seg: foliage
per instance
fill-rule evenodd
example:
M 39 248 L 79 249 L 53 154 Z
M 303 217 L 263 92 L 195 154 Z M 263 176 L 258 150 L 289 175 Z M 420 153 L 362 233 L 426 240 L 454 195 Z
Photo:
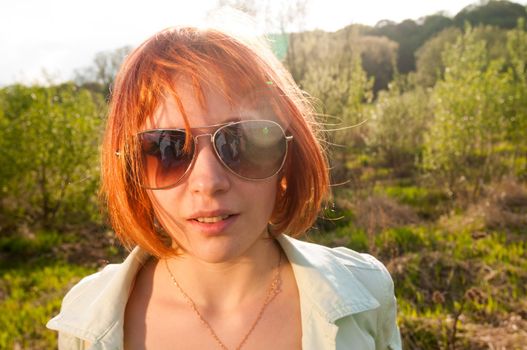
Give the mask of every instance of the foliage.
M 363 68 L 367 74 L 373 81 L 372 90 L 375 97 L 380 90 L 387 88 L 390 82 L 394 77 L 397 70 L 396 66 L 397 58 L 397 54 L 399 50 L 397 43 L 385 37 L 376 36 L 363 34 L 355 37 L 356 43 L 354 48 L 361 51 L 361 59 Z M 352 35 L 356 27 L 346 28 L 336 34 L 339 36 Z
M 95 195 L 97 191 L 98 173 L 97 159 L 99 138 L 101 133 L 101 114 L 105 111 L 101 96 L 93 94 L 86 90 L 77 88 L 71 84 L 46 87 L 36 86 L 28 87 L 16 85 L 5 88 L 0 91 L 0 105 L 4 115 L 1 115 L 0 146 L 3 150 L 0 156 L 0 189 L 1 193 L 0 210 L 3 226 L 25 223 L 39 223 L 47 227 L 57 226 L 69 221 L 90 219 L 97 215 Z
M 438 80 L 444 79 L 445 66 L 442 58 L 442 54 L 446 47 L 457 40 L 463 34 L 461 30 L 455 27 L 449 27 L 438 34 L 423 44 L 416 52 L 416 70 L 415 75 L 416 83 L 421 86 L 430 87 L 434 86 Z M 505 64 L 509 64 L 509 58 L 506 54 L 506 31 L 498 27 L 486 26 L 480 26 L 472 29 L 473 34 L 476 39 L 485 41 L 487 55 L 489 60 L 503 59 Z
M 381 89 L 386 87 L 394 74 L 398 47 L 396 43 L 384 37 L 364 35 L 365 27 L 358 25 L 354 25 L 333 33 L 328 33 L 318 30 L 314 31 L 289 34 L 290 41 L 286 58 L 284 62 L 296 81 L 302 87 L 307 74 L 311 67 L 315 67 L 319 65 L 326 65 L 330 62 L 341 61 L 346 66 L 346 61 L 351 62 L 352 58 L 360 55 L 362 66 L 367 73 L 369 78 L 373 80 L 373 90 L 374 94 Z
M 496 147 L 506 139 L 507 118 L 512 80 L 510 72 L 503 70 L 503 60 L 489 60 L 484 41 L 478 40 L 471 28 L 467 26 L 466 33 L 444 51 L 443 58 L 445 65 L 445 77 L 434 86 L 433 97 L 435 118 L 425 137 L 424 167 L 445 183 L 453 193 L 459 193 L 459 187 L 466 181 L 473 190 L 472 197 L 477 196 L 482 183 L 492 178 L 503 176 L 507 169 L 504 164 L 503 157 Z M 461 168 L 459 164 L 466 165 Z
M 444 78 L 444 64 L 442 60 L 442 54 L 448 44 L 454 42 L 461 35 L 461 31 L 455 27 L 448 27 L 423 44 L 416 52 L 416 67 L 415 78 L 417 85 L 427 87 L 433 87 L 438 80 Z
M 311 96 L 316 96 L 318 108 L 323 123 L 327 126 L 329 143 L 338 146 L 333 149 L 331 156 L 336 166 L 333 172 L 333 178 L 337 182 L 347 178 L 347 171 L 346 166 L 350 151 L 357 143 L 363 142 L 363 137 L 360 133 L 361 129 L 357 132 L 351 127 L 361 124 L 366 118 L 365 104 L 372 99 L 371 90 L 373 82 L 367 76 L 363 69 L 359 48 L 355 46 L 357 36 L 346 39 L 318 44 L 328 47 L 319 47 L 318 60 L 312 60 L 307 64 L 303 78 L 300 84 Z
M 386 21 L 379 22 L 371 32 L 372 35 L 384 36 L 398 43 L 399 46 L 397 62 L 397 68 L 400 73 L 407 73 L 415 69 L 414 51 L 423 44 L 422 43 L 427 39 L 421 35 L 424 33 L 419 30 L 421 26 L 413 20 L 407 19 L 399 23 L 395 23 Z
M 508 1 L 503 1 L 491 0 L 489 1 L 485 1 L 467 6 L 454 17 L 454 21 L 458 26 L 462 26 L 467 22 L 474 26 L 484 24 L 496 26 L 509 29 L 514 28 L 519 18 L 527 18 L 527 11 L 523 5 Z
M 527 301 L 527 246 L 525 242 L 527 205 L 527 34 L 525 30 L 525 10 L 505 1 L 484 1 L 463 10 L 454 20 L 439 13 L 416 21 L 380 22 L 375 28 L 353 25 L 334 33 L 314 31 L 289 34 L 285 62 L 295 80 L 310 94 L 328 132 L 327 143 L 331 158 L 334 203 L 326 207 L 307 239 L 330 246 L 344 246 L 375 255 L 385 263 L 394 278 L 399 309 L 399 323 L 406 348 L 445 349 L 520 348 L 527 337 Z M 102 259 L 120 260 L 125 253 L 108 230 L 93 224 L 99 222 L 96 197 L 98 177 L 97 152 L 105 107 L 104 96 L 125 50 L 98 54 L 93 67 L 79 72 L 76 82 L 57 86 L 11 86 L 0 89 L 0 222 L 0 252 L 0 348 L 55 348 L 55 335 L 41 327 L 57 311 L 63 294 L 79 277 L 92 272 Z M 505 15 L 495 19 L 486 12 L 493 9 Z M 495 24 L 463 28 L 465 22 Z M 71 223 L 80 224 L 79 232 L 70 233 Z M 257 5 L 255 1 L 225 1 Z M 416 72 L 408 74 L 414 64 L 415 51 Z M 514 29 L 510 22 L 520 17 Z M 366 120 L 363 126 L 349 128 Z
M 527 33 L 525 29 L 525 20 L 519 20 L 516 28 L 507 33 L 507 47 L 510 58 L 511 67 L 510 71 L 514 83 L 509 92 L 509 98 L 508 103 L 510 104 L 509 113 L 511 114 L 506 115 L 507 121 L 507 136 L 514 148 L 510 166 L 515 174 L 521 177 L 527 177 L 527 76 Z M 523 153 L 523 166 L 521 165 L 522 155 Z
M 432 110 L 429 104 L 428 92 L 420 87 L 404 92 L 395 82 L 390 84 L 390 90 L 379 95 L 375 108 L 372 112 L 373 125 L 369 140 L 370 146 L 377 150 L 379 157 L 390 167 L 396 169 L 400 176 L 411 175 L 419 163 L 424 145 L 424 134 L 433 118 Z
M 384 186 L 378 189 L 378 193 L 384 193 L 389 197 L 394 199 L 401 203 L 413 207 L 420 218 L 428 220 L 436 219 L 446 212 L 448 207 L 447 204 L 450 200 L 446 193 L 438 189 L 419 186 L 413 184 L 409 186 Z
M 514 28 L 519 18 L 527 18 L 527 11 L 523 5 L 514 3 L 507 1 L 481 1 L 468 6 L 457 14 L 454 18 L 450 18 L 442 14 L 437 14 L 425 17 L 417 21 L 407 19 L 399 23 L 384 20 L 377 23 L 375 27 L 366 32 L 372 35 L 387 37 L 397 43 L 399 47 L 397 63 L 398 72 L 405 74 L 415 70 L 416 64 L 415 55 L 416 51 L 431 38 L 448 27 L 452 27 L 463 28 L 466 22 L 474 26 L 484 25 L 493 26 L 505 29 L 509 29 Z
M 335 228 L 325 231 L 317 231 L 313 230 L 310 234 L 307 235 L 307 239 L 323 245 L 332 247 L 339 246 L 344 246 L 357 251 L 368 251 L 369 247 L 369 238 L 367 233 L 363 230 L 349 223 L 346 225 L 340 225 Z
M 0 251 L 12 257 L 7 261 L 2 261 L 5 259 L 0 259 L 0 263 L 5 266 L 10 266 L 35 256 L 39 256 L 43 258 L 52 254 L 56 247 L 69 242 L 74 242 L 78 238 L 70 234 L 62 233 L 55 231 L 42 231 L 37 234 L 19 235 L 7 235 L 3 237 L 0 237 Z
M 74 79 L 77 85 L 85 87 L 109 97 L 111 90 L 111 86 L 118 71 L 118 70 L 125 58 L 133 49 L 129 46 L 125 46 L 117 49 L 99 52 L 94 56 L 93 65 L 77 70 Z
M 70 265 L 60 262 L 33 266 L 27 265 L 12 269 L 0 269 L 0 330 L 0 349 L 22 348 L 27 349 L 47 349 L 56 348 L 56 335 L 43 327 L 51 317 L 58 313 L 60 306 L 60 302 L 65 291 L 73 285 L 80 277 L 94 271 L 85 267 Z
M 104 229 L 83 227 L 74 231 L 63 232 L 42 230 L 36 231 L 27 231 L 23 234 L 2 236 L 0 240 L 0 349 L 49 349 L 56 348 L 56 333 L 47 330 L 44 326 L 50 318 L 58 314 L 62 298 L 69 289 L 82 278 L 110 262 L 122 262 L 126 252 L 116 246 L 114 237 L 110 237 Z
M 508 322 L 509 314 L 522 309 L 525 305 L 521 297 L 527 293 L 527 246 L 523 240 L 508 240 L 506 232 L 493 232 L 482 236 L 466 231 L 448 231 L 432 226 L 403 227 L 386 229 L 376 237 L 376 256 L 386 263 L 394 279 L 399 307 L 399 324 L 406 346 L 412 348 L 449 348 L 454 344 L 464 349 L 473 349 L 479 342 L 477 335 L 469 331 L 476 325 L 492 324 L 497 325 Z M 310 236 L 311 240 L 331 246 L 345 245 L 353 249 L 361 248 L 356 242 L 360 232 L 350 226 Z M 517 320 L 521 324 L 521 317 Z

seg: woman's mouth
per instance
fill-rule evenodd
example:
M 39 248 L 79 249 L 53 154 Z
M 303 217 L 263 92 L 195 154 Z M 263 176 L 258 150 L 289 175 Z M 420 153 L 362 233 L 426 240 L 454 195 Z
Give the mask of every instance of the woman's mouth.
M 194 229 L 208 236 L 222 235 L 227 233 L 229 227 L 235 222 L 239 215 L 240 214 L 222 214 L 224 215 L 204 216 L 199 216 L 189 220 Z
M 219 222 L 226 219 L 230 217 L 232 215 L 220 215 L 222 216 L 204 217 L 200 217 L 193 219 L 201 223 L 214 223 Z

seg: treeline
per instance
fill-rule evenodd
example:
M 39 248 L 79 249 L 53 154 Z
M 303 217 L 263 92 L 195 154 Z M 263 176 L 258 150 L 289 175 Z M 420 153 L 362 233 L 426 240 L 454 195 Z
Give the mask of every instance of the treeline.
M 483 1 L 466 7 L 452 18 L 448 17 L 443 14 L 438 14 L 427 16 L 417 21 L 410 20 L 406 20 L 400 23 L 396 23 L 388 21 L 381 21 L 373 28 L 366 31 L 367 34 L 379 36 L 384 36 L 399 44 L 397 67 L 399 72 L 405 74 L 416 69 L 415 53 L 425 42 L 438 33 L 448 27 L 455 27 L 459 29 L 463 29 L 467 23 L 474 27 L 484 25 L 507 29 L 512 29 L 516 26 L 518 19 L 527 17 L 527 12 L 524 6 L 513 2 L 505 1 Z
M 422 49 L 429 40 L 448 28 L 452 31 L 463 30 L 468 23 L 472 27 L 486 26 L 508 30 L 515 28 L 520 18 L 527 18 L 527 9 L 522 5 L 507 1 L 488 1 L 468 6 L 452 18 L 440 13 L 423 17 L 417 21 L 408 19 L 398 23 L 386 20 L 381 21 L 373 27 L 361 25 L 351 25 L 334 33 L 319 31 L 298 33 L 289 35 L 290 43 L 287 58 L 288 65 L 293 69 L 293 73 L 296 78 L 303 78 L 303 72 L 299 66 L 305 67 L 305 59 L 310 60 L 310 57 L 301 57 L 306 46 L 317 49 L 322 47 L 314 47 L 313 42 L 346 40 L 350 44 L 350 37 L 361 36 L 361 41 L 352 45 L 361 44 L 361 55 L 363 67 L 370 77 L 374 78 L 373 90 L 375 94 L 380 90 L 388 88 L 388 83 L 394 78 L 395 74 L 406 74 L 424 69 L 422 65 L 429 62 L 419 62 L 431 58 L 423 58 Z M 433 59 L 440 59 L 440 55 L 436 55 Z M 451 35 L 448 39 L 453 40 Z M 495 50 L 493 54 L 499 53 Z
M 290 34 L 284 62 L 300 86 L 310 94 L 328 133 L 326 141 L 331 154 L 333 184 L 344 183 L 356 193 L 369 188 L 378 180 L 400 178 L 424 182 L 445 191 L 450 198 L 477 199 L 483 185 L 507 176 L 522 180 L 527 177 L 527 86 L 526 79 L 527 35 L 525 29 L 526 10 L 523 6 L 505 1 L 492 1 L 468 7 L 452 18 L 438 14 L 416 21 L 409 20 L 399 23 L 383 22 L 374 27 L 353 25 L 334 33 L 316 31 Z M 13 85 L 0 89 L 0 232 L 12 232 L 22 226 L 58 228 L 71 224 L 102 220 L 97 205 L 99 143 L 113 77 L 120 63 L 130 48 L 97 54 L 93 66 L 77 71 L 74 82 L 50 86 L 31 86 Z
M 346 183 L 354 189 L 369 188 L 378 180 L 405 178 L 409 181 L 423 183 L 443 191 L 451 198 L 464 202 L 476 200 L 486 184 L 508 177 L 524 181 L 527 177 L 527 84 L 526 79 L 527 41 L 524 7 L 507 1 L 491 1 L 485 4 L 469 6 L 452 19 L 439 15 L 423 18 L 421 24 L 408 20 L 399 24 L 381 23 L 375 28 L 353 25 L 335 33 L 317 31 L 292 34 L 285 61 L 297 82 L 312 96 L 321 118 L 328 130 L 328 141 L 331 145 L 333 183 Z M 405 58 L 406 54 L 415 58 L 415 70 Z

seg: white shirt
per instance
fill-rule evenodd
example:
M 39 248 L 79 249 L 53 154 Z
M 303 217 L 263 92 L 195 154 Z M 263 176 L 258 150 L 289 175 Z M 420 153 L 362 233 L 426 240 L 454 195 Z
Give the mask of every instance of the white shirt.
M 384 266 L 374 257 L 341 247 L 332 249 L 319 245 L 297 240 L 285 235 L 279 235 L 278 240 L 292 266 L 300 297 L 302 332 L 302 349 L 307 350 L 351 349 L 362 350 L 401 349 L 401 341 L 396 322 L 396 301 L 394 296 L 392 279 Z M 149 257 L 148 253 L 136 247 L 122 264 L 110 264 L 99 272 L 84 278 L 68 292 L 63 301 L 60 313 L 48 322 L 47 327 L 59 332 L 59 350 L 86 349 L 86 343 L 90 344 L 89 350 L 115 350 L 123 348 L 123 330 L 125 309 L 136 274 Z

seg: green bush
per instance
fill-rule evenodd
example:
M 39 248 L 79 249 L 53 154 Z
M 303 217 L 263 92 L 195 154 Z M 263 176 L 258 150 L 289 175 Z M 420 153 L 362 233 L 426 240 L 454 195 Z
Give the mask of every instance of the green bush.
M 99 144 L 102 128 L 102 117 L 105 113 L 106 107 L 102 96 L 77 87 L 71 83 L 50 87 L 13 85 L 0 89 L 0 146 L 2 150 L 0 157 L 0 230 L 23 224 L 34 225 L 49 228 L 63 227 L 66 223 L 76 223 L 94 220 L 98 215 L 98 201 L 96 196 L 99 176 L 98 165 Z

